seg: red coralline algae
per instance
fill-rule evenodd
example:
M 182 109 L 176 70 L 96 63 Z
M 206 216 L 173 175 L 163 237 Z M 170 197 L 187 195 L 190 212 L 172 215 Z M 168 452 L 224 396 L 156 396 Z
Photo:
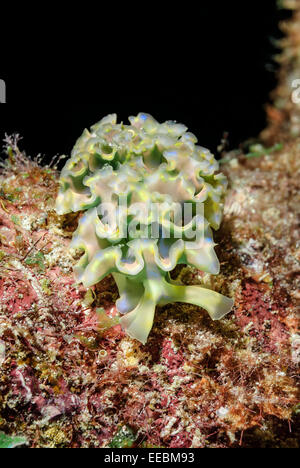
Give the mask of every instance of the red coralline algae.
M 181 376 L 185 375 L 183 368 L 184 361 L 183 354 L 181 349 L 174 350 L 174 345 L 171 340 L 165 339 L 162 344 L 161 352 L 161 356 L 167 368 L 167 373 L 170 379 L 171 384 L 173 382 L 174 376 Z
M 0 279 L 0 289 L 1 303 L 4 308 L 6 307 L 6 310 L 9 315 L 17 314 L 29 309 L 33 303 L 37 300 L 37 295 L 36 293 L 28 281 L 24 281 L 24 279 L 12 278 Z
M 263 351 L 274 352 L 280 352 L 282 346 L 286 346 L 289 336 L 289 331 L 282 321 L 283 317 L 287 315 L 281 304 L 274 302 L 272 296 L 270 289 L 266 284 L 257 284 L 255 281 L 247 280 L 242 290 L 240 304 L 236 311 L 237 324 L 244 330 L 246 329 L 250 336 L 256 337 Z M 278 315 L 278 320 L 274 320 L 274 315 Z

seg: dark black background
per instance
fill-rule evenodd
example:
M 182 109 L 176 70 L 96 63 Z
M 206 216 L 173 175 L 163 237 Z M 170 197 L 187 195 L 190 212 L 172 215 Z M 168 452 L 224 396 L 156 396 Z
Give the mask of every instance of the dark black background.
M 32 40 L 24 45 L 26 32 L 15 42 L 5 38 L 9 52 L 1 60 L 0 78 L 5 79 L 7 86 L 7 104 L 0 104 L 0 134 L 18 132 L 23 136 L 22 146 L 31 156 L 41 152 L 49 159 L 56 153 L 69 153 L 76 139 L 83 130 L 107 114 L 116 112 L 120 120 L 127 122 L 127 116 L 147 111 L 160 121 L 172 119 L 184 123 L 197 135 L 200 144 L 216 151 L 224 131 L 228 131 L 230 148 L 235 148 L 246 139 L 257 136 L 265 124 L 264 104 L 268 101 L 269 93 L 276 85 L 273 56 L 278 52 L 273 40 L 281 37 L 278 21 L 287 17 L 287 13 L 276 8 L 276 0 L 230 1 L 221 2 L 169 3 L 168 14 L 162 14 L 160 4 L 140 3 L 136 6 L 128 3 L 123 14 L 115 3 L 115 16 L 90 12 L 87 18 L 78 23 L 71 23 L 56 37 L 56 23 L 52 23 L 48 40 L 42 40 L 40 34 L 45 26 L 41 23 Z

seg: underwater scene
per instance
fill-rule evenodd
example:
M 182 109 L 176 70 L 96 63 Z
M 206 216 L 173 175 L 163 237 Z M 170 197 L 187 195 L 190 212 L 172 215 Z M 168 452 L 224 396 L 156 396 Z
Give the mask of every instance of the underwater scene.
M 61 112 L 55 106 L 43 122 L 43 115 L 27 118 L 28 108 L 13 102 L 14 87 L 8 75 L 0 76 L 0 106 L 2 150 L 0 165 L 0 448 L 102 448 L 105 462 L 137 464 L 143 462 L 196 462 L 195 448 L 299 448 L 300 278 L 300 0 L 267 1 L 257 27 L 257 39 L 244 38 L 254 27 L 251 18 L 225 40 L 235 45 L 239 39 L 249 46 L 249 57 L 236 61 L 241 52 L 230 50 L 216 58 L 215 46 L 204 43 L 208 59 L 193 63 L 173 42 L 163 49 L 164 67 L 156 59 L 156 46 L 143 48 L 140 56 L 135 48 L 133 31 L 129 42 L 123 37 L 124 48 L 99 67 L 99 96 Z M 85 64 L 83 58 L 74 63 L 72 72 L 97 70 L 95 46 Z M 214 26 L 213 13 L 203 5 L 198 20 L 204 23 L 203 36 Z M 109 88 L 101 85 L 101 76 L 111 73 L 111 63 L 116 72 Z M 234 65 L 241 70 L 236 79 L 239 85 L 228 85 Z M 251 92 L 241 80 L 248 69 L 253 85 Z M 144 83 L 141 75 L 148 67 L 156 73 Z M 128 69 L 118 65 L 118 56 L 126 53 Z M 226 15 L 215 27 L 227 31 Z M 132 83 L 132 87 L 121 86 L 123 73 Z M 209 86 L 209 66 L 216 82 Z M 267 27 L 266 17 L 274 29 L 259 34 Z M 219 96 L 215 85 L 224 77 Z M 70 90 L 65 92 L 74 100 L 75 86 Z M 235 23 L 228 9 L 229 28 Z M 41 88 L 32 100 L 40 101 Z M 254 4 L 248 7 L 256 19 Z

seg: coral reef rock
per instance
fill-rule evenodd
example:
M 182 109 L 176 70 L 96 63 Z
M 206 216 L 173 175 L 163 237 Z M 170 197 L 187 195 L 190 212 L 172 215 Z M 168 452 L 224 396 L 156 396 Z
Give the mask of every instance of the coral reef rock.
M 106 447 L 111 446 L 154 447 L 297 447 L 299 439 L 299 395 L 297 380 L 300 355 L 299 317 L 300 251 L 300 162 L 299 155 L 300 141 L 296 139 L 283 145 L 282 149 L 248 160 L 243 154 L 229 153 L 222 168 L 229 180 L 223 223 L 216 234 L 217 254 L 221 265 L 220 274 L 215 276 L 192 267 L 178 266 L 172 274 L 186 285 L 201 285 L 236 298 L 232 312 L 218 322 L 213 322 L 201 307 L 179 303 L 158 307 L 146 346 L 125 334 L 118 323 L 116 307 L 118 292 L 112 275 L 89 288 L 76 284 L 73 275 L 76 253 L 68 249 L 80 215 L 75 213 L 58 216 L 54 210 L 58 187 L 59 172 L 54 168 L 45 167 L 21 154 L 14 139 L 7 142 L 8 157 L 1 170 L 0 221 L 0 432 L 11 437 L 23 437 L 29 447 Z

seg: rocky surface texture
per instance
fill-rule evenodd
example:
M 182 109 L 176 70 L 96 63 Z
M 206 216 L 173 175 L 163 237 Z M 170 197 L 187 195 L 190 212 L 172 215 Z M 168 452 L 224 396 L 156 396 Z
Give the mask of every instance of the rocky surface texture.
M 1 170 L 0 209 L 0 445 L 15 446 L 23 443 L 30 447 L 201 447 L 299 447 L 299 385 L 300 338 L 299 333 L 300 265 L 300 142 L 291 126 L 291 118 L 300 111 L 295 106 L 288 111 L 285 106 L 283 111 L 273 108 L 270 125 L 264 136 L 269 141 L 283 143 L 266 152 L 263 147 L 249 154 L 233 152 L 224 156 L 221 168 L 229 180 L 222 227 L 216 234 L 217 251 L 221 264 L 221 274 L 215 277 L 190 268 L 177 268 L 173 274 L 187 284 L 201 284 L 235 299 L 234 310 L 220 322 L 212 322 L 205 311 L 193 305 L 173 304 L 158 308 L 153 329 L 145 346 L 122 332 L 115 309 L 117 289 L 111 276 L 88 290 L 74 283 L 73 269 L 76 253 L 67 249 L 78 221 L 78 215 L 57 216 L 54 210 L 59 174 L 55 169 L 28 158 L 19 150 L 16 139 L 6 139 L 7 158 Z M 288 48 L 292 39 L 289 33 L 282 59 L 282 83 L 290 73 Z M 296 12 L 287 29 L 291 32 L 300 15 Z M 290 104 L 286 94 L 286 106 Z
M 299 216 L 300 212 L 300 176 L 299 141 L 287 144 L 278 152 L 249 160 L 243 155 L 228 155 L 229 161 L 222 166 L 230 181 L 223 224 L 217 235 L 221 274 L 215 277 L 187 267 L 174 272 L 187 284 L 203 284 L 235 299 L 234 311 L 220 322 L 212 322 L 206 312 L 194 306 L 177 304 L 160 308 L 156 314 L 154 327 L 145 346 L 125 335 L 114 316 L 117 290 L 111 277 L 88 290 L 75 284 L 72 269 L 74 258 L 68 251 L 71 236 L 77 224 L 77 215 L 58 217 L 53 209 L 57 188 L 58 173 L 53 169 L 42 167 L 23 156 L 11 140 L 8 151 L 9 157 L 2 171 L 0 209 L 0 281 L 1 299 L 0 322 L 0 428 L 2 432 L 26 437 L 30 447 L 101 447 L 110 445 L 121 427 L 131 431 L 131 442 L 138 446 L 192 447 L 263 446 L 297 446 L 297 367 L 299 363 L 300 340 L 297 334 L 300 272 Z

